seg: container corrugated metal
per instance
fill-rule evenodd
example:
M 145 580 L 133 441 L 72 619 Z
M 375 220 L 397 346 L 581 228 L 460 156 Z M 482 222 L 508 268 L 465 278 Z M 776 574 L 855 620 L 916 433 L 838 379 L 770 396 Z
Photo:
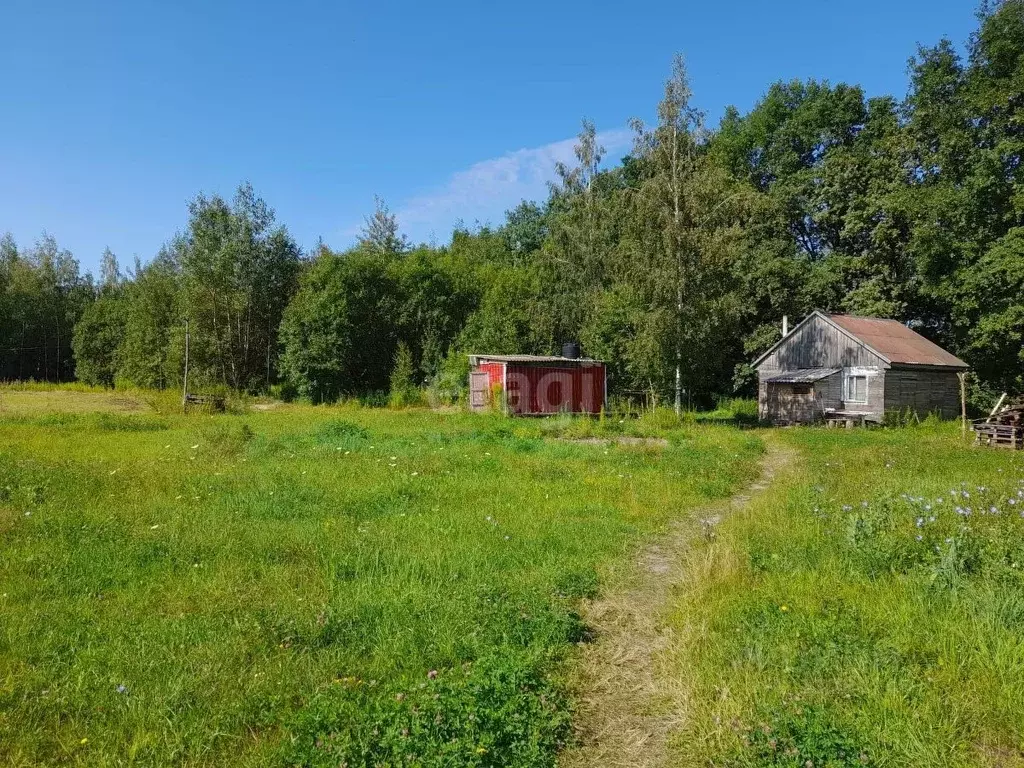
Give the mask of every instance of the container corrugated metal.
M 510 412 L 523 415 L 553 414 L 561 412 L 598 414 L 604 404 L 604 366 L 600 364 L 585 366 L 530 365 L 510 364 L 506 374 L 507 403 Z
M 606 368 L 602 362 L 589 360 L 560 360 L 556 361 L 543 360 L 497 362 L 481 358 L 473 367 L 473 371 L 487 374 L 490 392 L 494 392 L 500 385 L 507 411 L 516 415 L 535 415 L 556 414 L 561 412 L 599 414 L 606 404 Z

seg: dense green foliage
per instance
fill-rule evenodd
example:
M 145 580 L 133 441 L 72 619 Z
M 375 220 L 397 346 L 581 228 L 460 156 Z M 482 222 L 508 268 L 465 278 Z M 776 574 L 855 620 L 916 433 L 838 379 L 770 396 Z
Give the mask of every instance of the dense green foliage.
M 118 351 L 121 343 L 125 320 L 125 302 L 115 295 L 102 295 L 86 307 L 74 328 L 73 345 L 76 367 L 75 373 L 78 380 L 87 384 L 113 386 L 118 375 Z
M 220 381 L 237 390 L 268 388 L 275 376 L 274 365 L 277 355 L 277 337 L 283 311 L 294 290 L 299 268 L 299 249 L 283 228 L 274 228 L 274 214 L 247 184 L 239 189 L 232 207 L 219 198 L 207 199 L 201 196 L 191 203 L 189 228 L 180 245 L 180 264 L 183 313 L 196 328 L 190 351 L 190 364 L 201 379 Z
M 181 415 L 174 396 L 152 399 L 162 412 L 130 412 L 147 406 L 129 392 L 0 390 L 0 681 L 0 764 L 11 766 L 72 765 L 553 766 L 557 749 L 570 735 L 562 661 L 584 634 L 578 600 L 593 595 L 607 569 L 624 566 L 624 553 L 682 509 L 726 496 L 753 476 L 762 445 L 755 435 L 723 426 L 670 423 L 665 430 L 651 416 L 604 429 L 668 437 L 668 445 L 597 443 L 547 439 L 601 426 L 593 420 L 517 421 L 490 415 L 291 405 L 245 415 Z
M 19 251 L 11 235 L 5 235 L 0 241 L 0 379 L 32 379 L 54 381 L 73 380 L 75 368 L 72 347 L 73 328 L 94 295 L 91 278 L 81 278 L 77 263 L 70 252 L 61 249 L 52 237 L 45 235 L 34 247 Z
M 751 392 L 751 360 L 778 338 L 783 314 L 795 319 L 815 309 L 899 318 L 967 360 L 975 370 L 974 397 L 1024 388 L 1024 201 L 1019 124 L 1024 103 L 1024 0 L 985 4 L 963 56 L 949 40 L 918 50 L 909 63 L 910 87 L 905 97 L 866 97 L 859 86 L 815 81 L 774 83 L 748 115 L 729 108 L 715 130 L 693 106 L 682 61 L 675 62 L 653 125 L 636 123 L 636 147 L 621 163 L 607 168 L 595 127 L 585 120 L 572 165 L 559 166 L 549 199 L 517 205 L 498 227 L 455 231 L 446 246 L 411 246 L 381 200 L 367 222 L 360 244 L 343 253 L 322 246 L 305 259 L 262 201 L 243 185 L 234 203 L 200 197 L 191 204 L 188 226 L 153 262 L 118 282 L 116 265 L 97 287 L 50 238 L 21 253 L 8 237 L 0 247 L 0 344 L 6 351 L 0 378 L 66 379 L 72 375 L 71 327 L 83 317 L 75 354 L 82 380 L 168 387 L 182 376 L 183 320 L 191 321 L 194 380 L 253 392 L 281 382 L 316 401 L 386 389 L 399 343 L 412 354 L 416 382 L 452 397 L 456 358 L 470 351 L 551 353 L 567 340 L 581 340 L 587 353 L 610 360 L 612 393 L 647 391 L 662 399 L 709 403 L 715 396 Z M 87 303 L 102 294 L 105 305 L 82 316 Z M 126 318 L 122 337 L 108 332 L 118 316 Z

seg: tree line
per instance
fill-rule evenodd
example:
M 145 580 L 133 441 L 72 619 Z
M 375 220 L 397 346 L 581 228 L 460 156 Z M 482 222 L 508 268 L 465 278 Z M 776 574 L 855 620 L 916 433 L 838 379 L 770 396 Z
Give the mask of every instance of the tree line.
M 0 242 L 0 378 L 169 387 L 182 383 L 185 319 L 190 332 L 190 377 L 200 386 L 292 393 L 320 402 L 353 395 L 426 386 L 440 398 L 454 398 L 465 385 L 467 352 L 551 353 L 567 340 L 580 340 L 587 355 L 608 360 L 612 393 L 648 393 L 678 405 L 754 390 L 753 359 L 779 338 L 782 315 L 798 318 L 815 309 L 901 319 L 972 364 L 975 396 L 984 402 L 996 391 L 1024 389 L 1024 0 L 984 4 L 963 56 L 949 40 L 918 49 L 908 62 L 908 94 L 867 98 L 859 86 L 812 80 L 775 83 L 747 114 L 730 107 L 715 128 L 694 105 L 683 61 L 675 60 L 653 123 L 633 122 L 634 148 L 620 163 L 608 165 L 594 125 L 584 120 L 572 164 L 560 165 L 546 201 L 523 201 L 497 226 L 457 227 L 445 246 L 411 245 L 381 200 L 355 247 L 339 252 L 323 244 L 304 254 L 264 201 L 244 184 L 232 201 L 199 195 L 189 206 L 188 225 L 152 258 L 123 274 L 113 254 L 104 253 L 99 279 L 81 274 L 76 260 L 49 236 L 22 250 L 8 234 Z

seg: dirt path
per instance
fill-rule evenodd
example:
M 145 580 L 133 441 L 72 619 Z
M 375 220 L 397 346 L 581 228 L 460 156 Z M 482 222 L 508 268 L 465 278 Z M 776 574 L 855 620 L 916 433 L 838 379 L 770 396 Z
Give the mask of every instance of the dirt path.
M 756 495 L 769 487 L 776 474 L 792 461 L 795 452 L 770 439 L 759 479 L 729 499 L 701 509 L 671 524 L 669 532 L 640 551 L 630 574 L 620 589 L 584 606 L 584 618 L 596 631 L 597 641 L 584 648 L 581 664 L 581 696 L 577 730 L 579 746 L 563 754 L 558 765 L 573 768 L 661 768 L 668 764 L 668 740 L 686 717 L 686 693 L 676 671 L 666 668 L 665 652 L 673 643 L 673 631 L 661 622 L 666 610 L 671 607 L 672 589 L 684 579 L 684 554 L 696 537 L 708 534 L 724 515 L 747 504 Z

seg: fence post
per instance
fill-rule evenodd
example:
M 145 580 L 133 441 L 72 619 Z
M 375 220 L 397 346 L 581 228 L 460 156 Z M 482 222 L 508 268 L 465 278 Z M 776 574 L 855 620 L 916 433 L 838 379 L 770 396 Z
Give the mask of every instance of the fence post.
M 186 408 L 188 389 L 189 347 L 190 343 L 189 322 L 186 318 L 185 323 L 185 358 L 184 365 L 183 388 L 183 393 L 182 406 L 184 411 Z
M 960 386 L 961 408 L 962 438 L 966 439 L 967 431 L 966 398 L 966 372 L 958 372 L 958 377 Z

